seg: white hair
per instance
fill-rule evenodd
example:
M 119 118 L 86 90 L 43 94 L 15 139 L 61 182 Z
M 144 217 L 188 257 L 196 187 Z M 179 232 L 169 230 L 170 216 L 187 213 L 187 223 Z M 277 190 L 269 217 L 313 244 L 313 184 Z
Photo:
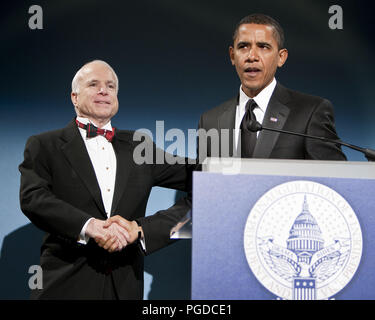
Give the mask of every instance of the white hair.
M 112 72 L 114 76 L 116 84 L 117 91 L 118 93 L 119 87 L 119 81 L 117 75 L 111 66 L 106 62 L 102 60 L 94 60 L 87 63 L 80 68 L 75 75 L 72 81 L 72 92 L 75 93 L 79 93 L 79 83 L 82 78 L 82 76 L 81 74 L 83 69 L 88 65 L 92 63 L 101 63 L 107 66 Z

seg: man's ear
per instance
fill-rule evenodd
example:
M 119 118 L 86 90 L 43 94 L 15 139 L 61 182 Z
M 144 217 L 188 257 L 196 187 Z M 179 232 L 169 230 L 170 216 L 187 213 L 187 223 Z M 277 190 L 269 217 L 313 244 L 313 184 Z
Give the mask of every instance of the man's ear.
M 233 66 L 235 65 L 234 60 L 234 49 L 231 45 L 229 48 L 229 54 L 231 62 Z
M 279 56 L 278 67 L 282 67 L 286 61 L 288 57 L 288 50 L 284 48 L 284 49 L 279 50 Z
M 71 92 L 71 99 L 74 106 L 76 107 L 78 103 L 78 94 L 74 92 Z

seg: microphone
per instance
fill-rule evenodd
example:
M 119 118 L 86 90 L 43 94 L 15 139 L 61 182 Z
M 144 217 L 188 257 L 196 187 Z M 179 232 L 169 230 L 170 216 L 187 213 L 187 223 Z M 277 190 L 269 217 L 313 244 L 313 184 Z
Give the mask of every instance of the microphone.
M 300 133 L 282 130 L 275 129 L 262 126 L 258 121 L 251 120 L 247 125 L 247 129 L 252 132 L 257 132 L 263 130 L 276 132 L 280 133 L 293 135 L 322 141 L 330 143 L 338 144 L 360 152 L 364 154 L 368 161 L 375 161 L 375 150 L 374 150 L 367 148 L 363 148 L 344 142 L 339 139 L 331 139 L 324 137 L 314 136 Z

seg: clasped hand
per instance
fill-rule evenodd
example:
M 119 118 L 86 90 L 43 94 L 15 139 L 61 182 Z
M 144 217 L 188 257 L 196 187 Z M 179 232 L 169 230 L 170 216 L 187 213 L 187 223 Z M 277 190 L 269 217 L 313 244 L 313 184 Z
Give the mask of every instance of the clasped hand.
M 86 230 L 86 234 L 90 237 L 94 239 L 99 246 L 110 252 L 120 251 L 124 248 L 129 244 L 131 244 L 138 239 L 138 232 L 140 231 L 143 236 L 142 228 L 134 221 L 129 221 L 125 219 L 120 216 L 116 215 L 106 220 L 92 219 L 89 223 Z

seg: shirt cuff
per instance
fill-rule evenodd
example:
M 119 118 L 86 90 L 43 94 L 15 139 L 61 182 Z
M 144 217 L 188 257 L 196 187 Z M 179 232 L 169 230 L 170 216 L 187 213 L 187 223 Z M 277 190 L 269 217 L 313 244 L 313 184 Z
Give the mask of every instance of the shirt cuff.
M 142 249 L 145 254 L 146 252 L 146 248 L 145 239 L 139 239 L 140 244 Z
M 91 218 L 89 219 L 88 219 L 81 230 L 78 241 L 78 243 L 86 245 L 87 244 L 89 240 L 89 236 L 86 235 L 86 231 L 88 223 L 95 218 Z
M 138 242 L 139 242 L 144 253 L 146 253 L 146 247 L 145 238 L 143 238 L 139 237 Z M 137 219 L 135 219 L 136 222 L 138 226 L 141 226 L 141 224 L 139 220 Z

